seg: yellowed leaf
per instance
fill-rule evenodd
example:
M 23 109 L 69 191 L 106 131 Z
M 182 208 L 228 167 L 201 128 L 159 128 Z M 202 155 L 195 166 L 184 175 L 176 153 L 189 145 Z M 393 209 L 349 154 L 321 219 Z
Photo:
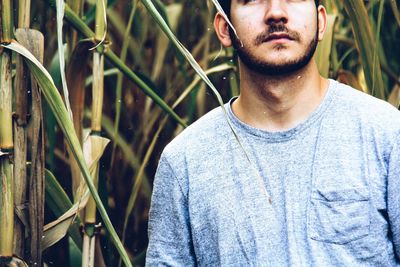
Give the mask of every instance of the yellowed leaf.
M 389 96 L 388 101 L 391 104 L 397 108 L 399 107 L 400 103 L 400 85 L 396 84 L 394 88 L 392 90 Z
M 349 71 L 345 70 L 339 70 L 337 79 L 338 81 L 353 87 L 354 88 L 358 89 L 359 91 L 366 92 L 362 85 L 359 82 L 357 78 L 354 74 Z
M 329 14 L 328 17 L 328 22 L 327 27 L 324 38 L 318 45 L 317 50 L 315 55 L 315 59 L 317 63 L 320 73 L 323 77 L 328 78 L 329 72 L 330 62 L 332 47 L 334 32 L 335 25 L 337 20 L 337 14 Z
M 163 63 L 168 47 L 169 43 L 169 39 L 162 33 L 158 36 L 157 43 L 157 50 L 156 48 L 157 53 L 156 56 L 153 67 L 154 66 L 152 74 L 152 79 L 155 80 L 159 77 L 161 71 L 164 65 Z M 177 27 L 179 18 L 182 12 L 182 4 L 178 3 L 175 3 L 170 5 L 166 6 L 166 12 L 170 26 L 173 31 L 175 31 Z
M 90 194 L 83 178 L 80 187 L 79 185 L 77 196 L 79 196 L 79 200 L 66 212 L 56 220 L 44 226 L 44 232 L 42 242 L 43 250 L 54 244 L 58 241 L 65 236 L 70 226 L 73 222 L 79 211 L 83 209 L 86 205 L 88 201 Z M 88 166 L 91 173 L 92 174 L 106 147 L 110 140 L 106 138 L 98 136 L 90 136 L 89 134 L 86 138 L 83 145 L 85 161 L 86 161 Z

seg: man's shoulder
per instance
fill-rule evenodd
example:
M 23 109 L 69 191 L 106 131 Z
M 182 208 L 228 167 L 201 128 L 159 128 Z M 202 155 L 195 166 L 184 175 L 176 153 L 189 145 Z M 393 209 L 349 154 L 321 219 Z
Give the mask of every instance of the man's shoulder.
M 164 154 L 179 154 L 186 153 L 192 151 L 196 151 L 201 150 L 207 146 L 211 146 L 216 145 L 221 138 L 221 136 L 224 136 L 227 129 L 229 129 L 227 122 L 227 118 L 225 117 L 225 113 L 222 107 L 217 107 L 207 113 L 201 117 L 196 121 L 190 125 L 179 134 L 166 146 L 164 150 Z
M 348 119 L 354 119 L 358 120 L 362 118 L 364 122 L 373 127 L 381 127 L 389 130 L 400 131 L 400 111 L 387 102 L 355 89 L 347 85 L 341 83 L 337 83 L 337 88 L 336 93 L 338 97 L 336 105 L 338 111 L 343 113 Z

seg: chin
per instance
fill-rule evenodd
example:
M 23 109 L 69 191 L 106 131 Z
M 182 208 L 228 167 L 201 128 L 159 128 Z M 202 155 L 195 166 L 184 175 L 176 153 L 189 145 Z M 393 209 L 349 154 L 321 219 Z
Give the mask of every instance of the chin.
M 291 57 L 285 56 L 279 55 L 281 56 L 269 57 L 268 60 L 260 61 L 259 64 L 263 65 L 281 67 L 279 66 L 284 66 L 292 64 L 294 62 L 296 62 L 300 59 L 296 57 Z

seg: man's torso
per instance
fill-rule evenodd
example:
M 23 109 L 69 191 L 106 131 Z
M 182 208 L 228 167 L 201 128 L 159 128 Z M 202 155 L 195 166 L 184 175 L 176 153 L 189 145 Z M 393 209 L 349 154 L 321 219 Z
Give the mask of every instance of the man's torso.
M 270 266 L 395 266 L 393 247 L 388 232 L 386 193 L 387 160 L 393 145 L 395 130 L 386 130 L 385 121 L 380 122 L 381 114 L 371 118 L 372 110 L 362 110 L 370 103 L 377 102 L 331 80 L 331 86 L 324 101 L 308 120 L 288 132 L 270 133 L 261 131 L 243 124 L 234 116 L 228 106 L 229 119 L 240 140 L 240 144 L 233 135 L 221 110 L 214 110 L 171 144 L 164 152 L 181 183 L 182 188 L 186 192 L 193 248 L 199 265 Z M 346 97 L 362 98 L 361 106 L 357 107 L 345 101 Z

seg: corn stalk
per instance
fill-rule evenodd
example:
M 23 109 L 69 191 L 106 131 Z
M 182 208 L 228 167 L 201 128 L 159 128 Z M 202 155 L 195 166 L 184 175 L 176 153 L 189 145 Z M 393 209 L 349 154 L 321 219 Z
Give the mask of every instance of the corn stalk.
M 15 147 L 14 158 L 14 181 L 15 187 L 14 198 L 17 214 L 14 225 L 14 253 L 18 256 L 22 258 L 24 257 L 25 228 L 28 228 L 26 203 L 28 202 L 27 195 L 27 167 L 26 163 L 27 155 L 27 129 L 26 129 L 28 122 L 28 87 L 29 81 L 28 70 L 21 56 L 17 55 L 16 60 L 15 96 L 16 100 L 15 114 L 14 117 L 14 143 Z M 29 28 L 30 14 L 30 0 L 21 0 L 18 4 L 18 29 L 26 28 L 25 29 Z
M 85 79 L 87 63 L 91 55 L 88 51 L 93 46 L 93 42 L 89 40 L 81 40 L 75 47 L 72 54 L 70 57 L 66 75 L 70 95 L 72 114 L 73 112 L 73 121 L 75 130 L 81 144 L 83 146 L 83 114 L 85 99 Z M 72 191 L 74 195 L 74 199 L 77 200 L 77 190 L 82 179 L 80 170 L 78 164 L 73 156 L 69 158 L 72 178 Z M 72 155 L 71 150 L 67 154 Z
M 104 85 L 104 54 L 100 51 L 96 50 L 93 55 L 93 73 L 92 96 L 92 112 L 91 135 L 100 135 L 101 131 L 102 109 L 103 105 Z M 96 225 L 96 204 L 93 198 L 90 196 L 85 212 L 85 218 L 83 242 L 82 266 L 88 266 L 90 267 L 95 266 L 95 259 L 96 237 L 100 231 L 100 224 Z M 106 0 L 97 0 L 96 5 L 95 37 L 95 40 L 101 42 L 104 40 L 106 31 L 106 20 L 105 18 Z M 93 182 L 96 187 L 98 186 L 99 172 L 99 163 L 97 163 L 95 167 L 93 178 Z M 95 146 L 98 144 L 92 144 Z
M 73 50 L 78 42 L 78 34 L 76 30 L 72 29 L 72 27 L 68 29 L 67 36 L 67 41 L 68 55 L 71 55 Z M 81 12 L 83 8 L 83 1 L 81 0 L 68 0 L 66 1 L 74 12 L 80 16 L 82 12 Z
M 13 254 L 14 208 L 13 183 L 13 172 L 11 160 L 13 149 L 12 126 L 11 93 L 11 53 L 8 51 L 3 51 L 0 56 L 0 121 L 2 125 L 0 129 L 0 192 L 0 211 L 0 258 L 11 258 Z
M 90 172 L 85 162 L 80 144 L 74 130 L 73 124 L 63 103 L 60 95 L 50 75 L 46 70 L 28 50 L 13 40 L 10 44 L 0 44 L 0 46 L 10 50 L 12 50 L 24 56 L 31 72 L 39 84 L 42 92 L 50 107 L 65 137 L 73 155 L 77 161 L 89 190 L 96 202 L 98 210 L 109 233 L 111 239 L 115 245 L 126 266 L 132 266 L 128 256 L 114 228 L 92 181 Z
M 12 165 L 13 147 L 12 110 L 12 83 L 11 60 L 11 51 L 5 50 L 0 51 L 0 121 L 1 125 L 0 130 L 0 208 L 0 263 L 10 262 L 12 259 L 13 251 L 14 217 L 13 166 Z M 11 32 L 11 14 L 12 6 L 10 0 L 2 0 L 1 15 L 2 31 L 1 42 L 8 42 L 12 39 Z
M 132 81 L 147 95 L 168 114 L 178 123 L 185 127 L 187 126 L 183 119 L 178 116 L 149 86 L 145 81 L 144 81 L 135 73 L 127 66 L 124 63 L 110 48 L 104 51 L 105 57 L 117 68 L 126 75 L 126 77 Z M 66 3 L 65 5 L 65 18 L 83 35 L 88 38 L 94 38 L 95 34 L 71 9 Z M 54 4 L 54 0 L 51 0 L 51 3 Z
M 29 185 L 28 189 L 29 195 L 29 225 L 30 229 L 29 236 L 30 247 L 29 256 L 30 265 L 41 265 L 42 243 L 44 220 L 44 196 L 45 192 L 44 185 L 44 145 L 43 122 L 41 95 L 38 85 L 32 75 L 30 75 L 30 89 L 31 114 L 28 126 L 29 156 L 31 162 L 29 176 Z M 16 34 L 17 40 L 28 49 L 41 62 L 43 62 L 44 54 L 44 37 L 42 33 L 38 31 L 30 29 L 17 29 Z

